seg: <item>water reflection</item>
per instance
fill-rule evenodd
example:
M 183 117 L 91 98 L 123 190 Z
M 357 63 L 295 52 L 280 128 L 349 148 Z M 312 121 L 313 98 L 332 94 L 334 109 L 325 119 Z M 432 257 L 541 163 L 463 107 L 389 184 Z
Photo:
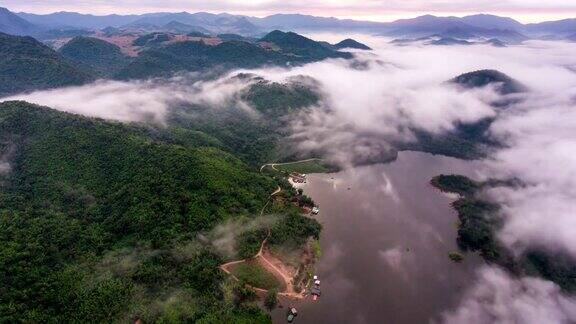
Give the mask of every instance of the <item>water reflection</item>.
M 322 282 L 323 295 L 318 303 L 308 302 L 296 304 L 284 302 L 285 306 L 295 305 L 300 310 L 296 323 L 424 323 L 433 320 L 444 310 L 456 305 L 463 292 L 473 279 L 475 269 L 482 260 L 469 254 L 461 265 L 452 263 L 447 256 L 450 251 L 456 250 L 456 215 L 449 205 L 452 199 L 429 185 L 429 181 L 433 176 L 443 173 L 455 173 L 475 176 L 476 163 L 415 152 L 400 153 L 399 159 L 391 164 L 362 167 L 332 175 L 309 175 L 310 181 L 304 189 L 321 207 L 320 222 L 324 225 L 321 241 L 324 255 L 316 268 Z M 275 322 L 285 323 L 285 309 L 278 309 L 273 315 Z

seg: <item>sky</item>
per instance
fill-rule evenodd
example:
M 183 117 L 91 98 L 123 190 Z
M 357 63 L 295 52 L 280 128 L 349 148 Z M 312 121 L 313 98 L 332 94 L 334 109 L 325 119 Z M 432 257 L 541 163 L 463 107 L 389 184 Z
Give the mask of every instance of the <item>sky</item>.
M 525 23 L 576 17 L 576 1 L 572 0 L 414 0 L 294 0 L 290 1 L 280 0 L 95 0 L 0 0 L 0 5 L 17 12 L 46 13 L 61 11 L 70 11 L 100 15 L 109 14 L 137 14 L 151 12 L 179 12 L 183 11 L 194 12 L 203 11 L 215 13 L 224 12 L 257 16 L 265 16 L 278 13 L 296 13 L 376 21 L 391 21 L 426 14 L 462 16 L 479 13 L 486 13 L 509 16 Z

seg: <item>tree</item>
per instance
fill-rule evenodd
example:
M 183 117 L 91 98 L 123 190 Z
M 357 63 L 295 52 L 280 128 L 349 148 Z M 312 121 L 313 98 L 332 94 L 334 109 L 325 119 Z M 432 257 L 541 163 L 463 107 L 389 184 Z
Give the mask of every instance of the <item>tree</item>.
M 265 297 L 264 304 L 265 307 L 270 311 L 271 311 L 276 308 L 278 304 L 278 300 L 277 293 L 276 289 L 272 289 L 268 291 Z
M 237 306 L 246 303 L 252 302 L 258 299 L 258 296 L 253 288 L 249 287 L 246 282 L 242 280 L 235 285 L 233 289 L 235 299 L 234 301 Z
M 463 255 L 458 252 L 450 252 L 448 255 L 451 260 L 456 263 L 461 263 L 464 259 Z

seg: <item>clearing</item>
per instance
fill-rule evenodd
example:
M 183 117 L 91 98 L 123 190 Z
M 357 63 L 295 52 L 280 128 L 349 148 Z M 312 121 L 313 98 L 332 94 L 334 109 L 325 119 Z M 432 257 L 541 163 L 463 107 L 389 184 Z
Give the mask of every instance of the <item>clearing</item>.
M 242 281 L 253 287 L 269 290 L 274 289 L 281 291 L 285 290 L 283 283 L 278 280 L 276 276 L 263 267 L 257 259 L 245 262 L 236 264 L 230 270 L 233 275 L 240 281 Z
M 298 161 L 294 162 L 284 163 L 270 164 L 272 167 L 274 169 L 282 172 L 289 173 L 295 172 L 303 174 L 322 173 L 327 173 L 332 170 L 320 159 L 310 159 L 308 160 Z

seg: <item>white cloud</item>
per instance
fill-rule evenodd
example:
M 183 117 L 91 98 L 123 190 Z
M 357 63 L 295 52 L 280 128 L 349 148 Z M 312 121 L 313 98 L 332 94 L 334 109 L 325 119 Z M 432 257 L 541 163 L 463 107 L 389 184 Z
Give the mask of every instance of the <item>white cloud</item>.
M 65 88 L 28 93 L 0 99 L 0 101 L 17 100 L 22 100 L 67 112 L 106 119 L 127 122 L 152 122 L 158 124 L 164 124 L 166 115 L 171 106 L 181 103 L 217 106 L 225 105 L 249 83 L 239 79 L 221 79 L 213 81 L 193 81 L 184 77 L 177 77 L 162 82 L 154 81 L 125 82 L 115 81 L 101 81 L 83 86 Z
M 473 122 L 485 117 L 495 116 L 495 110 L 488 104 L 498 96 L 492 87 L 463 92 L 443 82 L 464 72 L 487 68 L 500 70 L 527 85 L 530 89 L 524 100 L 502 112 L 491 129 L 492 134 L 508 145 L 484 162 L 484 174 L 493 177 L 518 177 L 527 183 L 523 188 L 494 189 L 488 193 L 503 205 L 504 229 L 498 234 L 503 243 L 518 253 L 533 246 L 564 251 L 576 258 L 576 134 L 576 73 L 572 70 L 576 65 L 576 44 L 532 41 L 520 46 L 497 48 L 486 46 L 460 46 L 450 47 L 416 46 L 395 47 L 382 39 L 364 38 L 375 49 L 373 53 L 359 54 L 360 60 L 352 63 L 341 60 L 331 60 L 289 69 L 263 69 L 251 71 L 273 81 L 282 81 L 298 75 L 310 76 L 318 81 L 325 100 L 321 106 L 306 112 L 293 124 L 294 136 L 300 150 L 307 151 L 321 150 L 340 163 L 353 164 L 360 160 L 379 160 L 389 152 L 389 140 L 411 140 L 411 128 L 420 128 L 436 134 L 450 130 L 459 122 Z M 153 121 L 161 124 L 169 107 L 175 103 L 196 103 L 217 106 L 228 105 L 247 84 L 228 77 L 210 82 L 192 82 L 182 79 L 174 79 L 167 82 L 100 82 L 87 86 L 39 92 L 15 97 L 71 112 L 124 121 Z M 565 323 L 576 321 L 576 300 L 562 295 L 553 283 L 533 278 L 513 279 L 497 269 L 485 268 L 479 272 L 479 282 L 467 295 L 457 310 L 443 315 L 447 323 Z M 381 251 L 381 256 L 391 267 L 401 267 L 403 261 L 396 250 Z M 222 226 L 221 237 L 214 242 L 228 248 L 234 239 L 224 234 L 237 232 Z
M 475 285 L 467 292 L 457 309 L 451 312 L 445 312 L 442 316 L 442 322 L 449 324 L 458 324 L 463 323 L 486 324 L 492 323 L 513 324 L 517 323 L 532 324 L 550 323 L 563 324 L 574 323 L 576 319 L 576 299 L 562 294 L 557 286 L 552 283 L 540 279 L 527 277 L 519 279 L 511 277 L 499 269 L 485 266 L 479 271 L 479 278 Z
M 493 125 L 493 132 L 510 143 L 510 147 L 499 151 L 489 165 L 498 175 L 516 177 L 526 182 L 527 186 L 515 189 L 503 188 L 493 190 L 490 195 L 504 204 L 503 213 L 507 220 L 500 237 L 508 246 L 512 246 L 519 253 L 529 246 L 545 247 L 563 250 L 576 258 L 576 182 L 576 140 L 576 102 L 570 98 L 576 96 L 576 85 L 568 83 L 563 86 L 559 84 L 556 91 L 536 94 L 531 97 L 529 101 L 505 115 Z
M 410 140 L 412 135 L 409 129 L 414 127 L 434 132 L 442 132 L 452 129 L 457 122 L 471 122 L 496 114 L 489 104 L 497 95 L 491 87 L 467 92 L 442 83 L 461 73 L 485 68 L 498 69 L 525 84 L 531 89 L 522 102 L 504 111 L 491 129 L 492 134 L 506 143 L 506 147 L 484 162 L 486 176 L 517 177 L 528 183 L 524 188 L 493 190 L 490 194 L 504 205 L 505 225 L 499 236 L 504 243 L 518 253 L 532 246 L 564 251 L 576 258 L 576 154 L 576 74 L 571 70 L 576 64 L 576 44 L 532 41 L 520 46 L 497 48 L 486 46 L 459 46 L 451 47 L 415 46 L 395 47 L 382 39 L 366 38 L 366 42 L 375 49 L 373 53 L 359 54 L 362 58 L 353 64 L 342 60 L 331 60 L 289 69 L 263 69 L 251 71 L 273 81 L 282 81 L 298 75 L 310 76 L 318 81 L 325 100 L 321 107 L 308 111 L 293 124 L 294 136 L 299 149 L 305 151 L 322 151 L 334 160 L 346 164 L 380 160 L 390 152 L 389 140 Z M 89 86 L 36 93 L 17 97 L 60 109 L 88 115 L 127 121 L 151 120 L 162 123 L 166 110 L 174 102 L 226 105 L 246 85 L 236 79 L 231 80 L 227 77 L 220 80 L 188 83 L 184 80 L 174 80 L 160 84 L 149 82 L 132 83 L 102 82 Z

